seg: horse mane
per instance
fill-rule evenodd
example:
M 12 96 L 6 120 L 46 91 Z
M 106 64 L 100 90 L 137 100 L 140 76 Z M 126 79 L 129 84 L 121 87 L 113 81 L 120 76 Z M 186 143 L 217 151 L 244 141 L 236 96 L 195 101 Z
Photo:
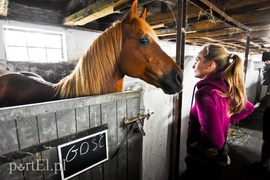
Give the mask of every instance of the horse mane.
M 72 73 L 61 80 L 55 85 L 56 93 L 62 98 L 69 98 L 100 94 L 106 93 L 106 81 L 107 77 L 111 76 L 110 72 L 113 72 L 116 64 L 119 59 L 120 54 L 122 46 L 122 21 L 117 21 L 113 26 L 102 33 L 91 45 L 83 56 L 81 57 Z M 135 17 L 133 20 L 134 25 L 139 26 L 143 29 L 144 32 L 147 32 L 156 39 L 156 35 L 152 28 L 145 21 Z

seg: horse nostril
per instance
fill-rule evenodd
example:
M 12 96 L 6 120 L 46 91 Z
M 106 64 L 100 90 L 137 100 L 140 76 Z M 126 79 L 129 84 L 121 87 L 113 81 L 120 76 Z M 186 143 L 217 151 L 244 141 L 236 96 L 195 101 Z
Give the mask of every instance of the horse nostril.
M 177 84 L 180 85 L 181 85 L 183 77 L 184 76 L 180 73 L 177 73 L 175 79 Z

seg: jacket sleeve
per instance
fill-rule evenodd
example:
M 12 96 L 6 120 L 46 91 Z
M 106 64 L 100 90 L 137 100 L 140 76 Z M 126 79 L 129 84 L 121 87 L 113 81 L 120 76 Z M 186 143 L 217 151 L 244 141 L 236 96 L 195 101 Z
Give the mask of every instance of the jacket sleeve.
M 234 123 L 245 118 L 246 117 L 254 111 L 254 106 L 251 102 L 247 101 L 246 102 L 245 108 L 240 112 L 240 113 L 232 115 L 230 119 L 232 124 L 233 123 Z
M 223 147 L 225 141 L 223 133 L 223 128 L 220 117 L 219 113 L 220 113 L 218 109 L 217 108 L 216 102 L 213 96 L 208 92 L 203 90 L 198 90 L 195 96 L 196 100 L 196 106 L 198 114 L 198 120 L 199 118 L 201 136 L 199 141 L 201 141 L 204 146 L 203 148 L 207 149 L 210 148 L 217 148 L 219 149 Z

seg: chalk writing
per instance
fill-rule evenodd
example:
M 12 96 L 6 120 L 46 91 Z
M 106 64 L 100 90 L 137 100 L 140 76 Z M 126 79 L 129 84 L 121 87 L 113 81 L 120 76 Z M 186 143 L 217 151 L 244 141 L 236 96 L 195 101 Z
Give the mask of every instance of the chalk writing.
M 86 155 L 89 151 L 90 147 L 93 147 L 92 150 L 93 151 L 97 150 L 99 148 L 103 148 L 104 146 L 104 134 L 100 134 L 100 135 L 94 137 L 90 144 L 88 141 L 84 141 L 79 144 L 78 143 L 72 146 L 68 151 L 65 158 L 64 158 L 66 162 L 70 162 L 74 160 L 77 156 L 77 155 L 81 156 Z M 79 155 L 78 153 L 79 150 Z
M 58 146 L 59 160 L 64 166 L 65 164 L 65 170 L 61 171 L 61 175 L 63 178 L 61 179 L 68 179 L 89 169 L 107 160 L 108 160 L 107 130 L 102 131 L 70 142 L 62 145 Z

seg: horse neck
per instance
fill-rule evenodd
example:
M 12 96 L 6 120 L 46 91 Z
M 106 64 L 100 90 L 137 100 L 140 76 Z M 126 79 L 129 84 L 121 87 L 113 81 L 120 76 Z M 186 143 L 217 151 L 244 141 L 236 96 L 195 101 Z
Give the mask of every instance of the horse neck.
M 80 73 L 74 73 L 74 72 L 68 76 L 64 78 L 58 83 L 55 86 L 56 91 L 57 89 L 57 94 L 62 98 L 69 98 L 93 95 L 103 94 L 115 92 L 121 92 L 123 87 L 123 82 L 124 80 L 122 75 L 114 72 L 114 73 L 90 79 L 86 77 L 81 76 Z M 97 79 L 105 79 L 102 82 Z
M 121 48 L 122 38 L 122 26 L 120 23 L 116 23 L 113 27 L 107 30 L 100 35 L 93 43 L 87 51 L 85 55 L 80 59 L 73 72 L 69 75 L 61 80 L 56 86 L 58 92 L 62 98 L 68 98 L 99 94 L 109 93 L 112 92 L 119 91 L 120 87 L 122 88 L 123 84 L 123 76 L 117 69 L 117 64 Z

